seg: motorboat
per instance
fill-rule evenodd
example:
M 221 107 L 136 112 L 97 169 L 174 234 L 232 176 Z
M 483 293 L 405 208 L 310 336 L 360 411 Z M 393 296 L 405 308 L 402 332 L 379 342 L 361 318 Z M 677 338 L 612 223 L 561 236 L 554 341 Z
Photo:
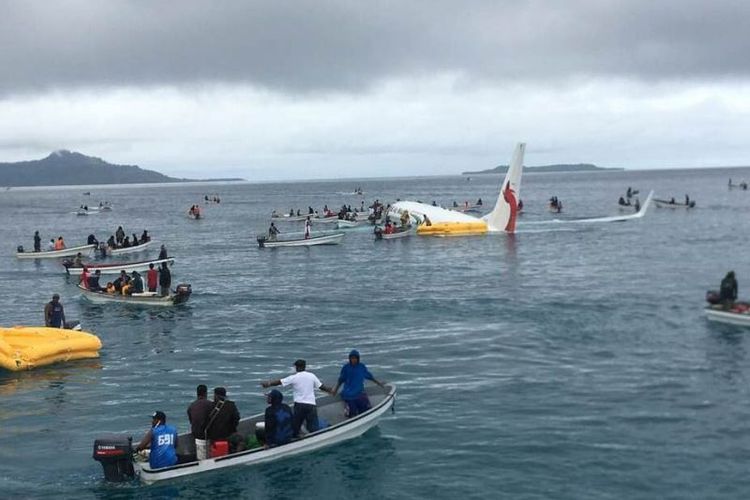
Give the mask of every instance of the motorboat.
M 123 270 L 130 274 L 133 271 L 144 272 L 149 270 L 149 265 L 152 263 L 157 270 L 164 263 L 171 267 L 174 262 L 174 258 L 169 258 L 165 259 L 147 260 L 135 262 L 126 262 L 111 264 L 86 264 L 85 267 L 92 276 L 97 270 L 104 274 L 118 274 Z M 83 271 L 84 266 L 77 267 L 73 265 L 72 261 L 67 260 L 62 263 L 68 274 L 79 274 Z
M 304 221 L 309 216 L 308 214 L 300 215 L 289 215 L 291 214 L 277 215 L 279 214 L 273 215 L 272 213 L 271 220 L 274 221 L 280 221 L 293 222 Z
M 122 255 L 127 254 L 138 253 L 143 251 L 147 249 L 152 244 L 152 239 L 143 243 L 139 243 L 138 245 L 132 245 L 128 247 L 121 247 L 113 248 L 107 247 L 106 252 L 108 256 Z
M 106 480 L 114 482 L 122 482 L 138 477 L 145 485 L 240 466 L 252 466 L 267 463 L 310 452 L 358 437 L 377 425 L 382 417 L 393 408 L 397 388 L 392 385 L 367 386 L 366 391 L 372 407 L 367 411 L 349 419 L 345 414 L 345 405 L 339 396 L 328 396 L 317 399 L 317 412 L 319 420 L 327 422 L 328 426 L 305 434 L 286 444 L 266 448 L 261 446 L 199 461 L 195 459 L 195 441 L 191 433 L 179 434 L 177 442 L 177 456 L 182 459 L 176 465 L 151 470 L 148 461 L 133 461 L 132 437 L 117 435 L 98 438 L 94 443 L 93 458 L 102 464 Z M 244 436 L 253 436 L 264 422 L 264 414 L 262 413 L 240 420 L 237 432 Z
M 78 330 L 60 328 L 15 326 L 11 328 L 0 328 L 0 368 L 12 371 L 23 371 L 60 362 L 64 362 L 81 359 L 95 358 L 99 356 L 98 352 L 102 345 L 100 340 L 96 335 Z
M 82 296 L 89 301 L 96 304 L 115 303 L 129 304 L 143 306 L 172 306 L 181 304 L 187 302 L 191 296 L 192 290 L 190 284 L 181 284 L 176 287 L 175 291 L 166 296 L 162 296 L 156 292 L 151 292 L 135 293 L 127 295 L 123 295 L 119 293 L 108 293 L 103 290 L 93 291 L 79 284 L 78 288 L 81 292 Z
M 417 225 L 413 225 L 405 229 L 394 232 L 389 234 L 382 231 L 378 231 L 374 232 L 376 240 L 390 240 L 403 238 L 408 237 L 414 235 L 417 231 Z
M 35 252 L 30 252 L 24 251 L 23 247 L 19 246 L 16 255 L 17 259 L 42 259 L 68 257 L 76 256 L 79 252 L 85 257 L 90 257 L 96 248 L 96 245 L 92 244 L 87 244 L 58 250 L 54 250 Z
M 288 239 L 280 239 L 278 238 L 274 240 L 270 239 L 265 236 L 261 236 L 257 238 L 259 248 L 294 247 L 305 247 L 323 245 L 332 245 L 339 244 L 346 234 L 342 232 L 335 232 L 333 233 L 325 233 L 312 236 L 308 238 L 300 237 L 297 235 L 285 235 L 285 237 L 293 236 Z
M 675 202 L 674 199 L 668 200 L 658 199 L 654 198 L 654 202 L 657 208 L 669 208 L 676 209 L 680 208 L 685 209 L 693 208 L 696 206 L 696 202 L 693 200 L 691 200 L 687 203 L 683 203 Z

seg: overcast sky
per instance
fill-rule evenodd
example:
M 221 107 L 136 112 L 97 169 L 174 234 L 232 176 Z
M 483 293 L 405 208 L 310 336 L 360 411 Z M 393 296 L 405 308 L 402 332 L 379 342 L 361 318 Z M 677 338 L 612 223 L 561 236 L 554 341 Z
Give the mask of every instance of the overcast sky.
M 508 163 L 515 142 L 527 141 L 527 165 L 586 162 L 629 168 L 655 168 L 750 165 L 750 1 L 643 0 L 345 1 L 308 0 L 234 1 L 0 0 L 0 162 L 45 157 L 51 150 L 70 149 L 118 163 L 136 164 L 178 176 L 238 176 L 253 180 L 459 173 Z

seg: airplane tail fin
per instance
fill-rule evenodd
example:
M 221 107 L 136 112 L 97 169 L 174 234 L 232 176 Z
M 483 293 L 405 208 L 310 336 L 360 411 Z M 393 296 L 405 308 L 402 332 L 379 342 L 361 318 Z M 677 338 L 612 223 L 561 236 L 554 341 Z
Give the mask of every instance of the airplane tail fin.
M 518 203 L 520 199 L 520 190 L 523 165 L 523 161 L 525 150 L 525 143 L 518 143 L 515 149 L 513 157 L 506 175 L 501 187 L 499 195 L 494 208 L 491 212 L 483 217 L 490 231 L 502 231 L 513 233 L 515 230 L 518 213 Z

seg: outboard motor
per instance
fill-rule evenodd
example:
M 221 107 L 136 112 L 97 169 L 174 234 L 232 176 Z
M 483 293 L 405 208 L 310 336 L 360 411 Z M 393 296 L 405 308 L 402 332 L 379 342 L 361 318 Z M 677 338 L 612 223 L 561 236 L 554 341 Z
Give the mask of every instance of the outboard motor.
M 178 304 L 186 302 L 192 293 L 192 289 L 190 284 L 178 284 L 175 289 L 175 293 L 176 297 L 175 300 L 175 304 Z
M 17 251 L 18 253 L 22 253 L 24 252 L 24 248 L 23 245 L 19 245 L 18 247 L 17 245 Z
M 720 303 L 721 301 L 719 292 L 712 290 L 710 290 L 706 292 L 706 301 L 710 304 L 715 305 Z
M 130 480 L 135 476 L 132 458 L 132 437 L 126 436 L 113 435 L 99 438 L 94 441 L 93 457 L 96 461 L 100 462 L 104 470 L 105 480 L 112 482 L 122 482 Z
M 265 236 L 261 236 L 256 238 L 260 248 L 263 248 L 265 245 L 266 238 Z

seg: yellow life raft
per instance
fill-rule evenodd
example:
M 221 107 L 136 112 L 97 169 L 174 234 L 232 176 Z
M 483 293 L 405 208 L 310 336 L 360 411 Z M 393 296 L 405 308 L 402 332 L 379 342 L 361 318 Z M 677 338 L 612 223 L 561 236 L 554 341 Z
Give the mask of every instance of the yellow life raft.
M 80 359 L 95 358 L 99 356 L 98 352 L 102 345 L 98 337 L 90 333 L 56 328 L 15 326 L 11 328 L 0 328 L 0 367 L 12 371 L 19 371 L 28 370 L 54 363 Z
M 417 228 L 417 234 L 421 235 L 444 236 L 460 236 L 485 234 L 488 230 L 487 225 L 484 221 L 477 220 L 476 222 L 432 222 L 430 225 L 422 224 Z

